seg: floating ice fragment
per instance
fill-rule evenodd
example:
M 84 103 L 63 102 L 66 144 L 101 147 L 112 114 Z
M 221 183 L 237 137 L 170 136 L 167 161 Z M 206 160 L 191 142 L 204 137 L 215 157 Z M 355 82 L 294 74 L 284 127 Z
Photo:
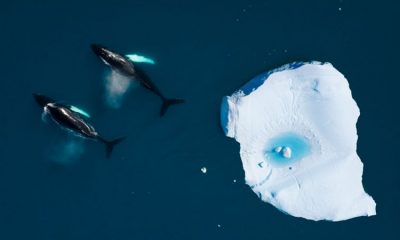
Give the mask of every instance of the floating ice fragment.
M 363 165 L 356 151 L 357 137 L 356 123 L 360 113 L 356 103 L 352 97 L 348 82 L 341 73 L 328 63 L 312 62 L 308 63 L 296 62 L 260 75 L 249 82 L 232 95 L 224 98 L 221 107 L 221 123 L 226 135 L 237 140 L 240 144 L 240 155 L 245 173 L 245 181 L 259 197 L 282 211 L 294 216 L 314 220 L 324 220 L 339 221 L 361 216 L 375 216 L 375 202 L 364 190 L 362 183 Z
M 283 147 L 282 150 L 282 156 L 285 158 L 291 158 L 292 154 L 291 148 L 289 147 Z
M 276 147 L 274 149 L 275 154 L 276 153 L 280 153 L 282 151 L 282 147 L 280 146 Z
M 203 174 L 207 173 L 207 168 L 206 167 L 202 167 L 201 169 L 202 173 L 205 173 Z

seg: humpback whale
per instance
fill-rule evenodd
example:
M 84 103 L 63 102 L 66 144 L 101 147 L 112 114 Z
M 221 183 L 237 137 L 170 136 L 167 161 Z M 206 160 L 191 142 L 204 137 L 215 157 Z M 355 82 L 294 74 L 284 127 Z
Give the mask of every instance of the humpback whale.
M 61 127 L 78 136 L 87 139 L 98 141 L 104 144 L 106 148 L 106 154 L 107 158 L 109 158 L 115 145 L 121 142 L 126 137 L 121 137 L 111 141 L 107 140 L 100 135 L 98 133 L 93 126 L 90 125 L 85 118 L 87 118 L 87 115 L 83 114 L 80 110 L 76 110 L 77 108 L 71 105 L 66 104 L 58 102 L 51 98 L 40 94 L 33 94 L 34 98 L 39 105 L 39 106 L 43 107 L 45 114 L 50 116 L 52 120 L 56 123 Z
M 152 92 L 161 98 L 162 102 L 162 106 L 160 111 L 160 115 L 163 116 L 166 112 L 169 106 L 176 104 L 184 103 L 184 99 L 170 99 L 165 97 L 154 83 L 150 79 L 145 73 L 138 68 L 134 66 L 133 62 L 126 57 L 111 50 L 101 45 L 97 44 L 91 44 L 91 47 L 94 53 L 107 65 L 111 67 L 111 69 L 117 72 L 122 75 L 129 77 L 139 82 L 144 87 Z

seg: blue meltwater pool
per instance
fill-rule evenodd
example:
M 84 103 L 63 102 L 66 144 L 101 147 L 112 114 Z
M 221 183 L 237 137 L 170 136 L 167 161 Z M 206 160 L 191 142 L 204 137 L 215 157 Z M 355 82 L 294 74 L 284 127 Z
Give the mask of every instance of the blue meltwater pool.
M 287 166 L 296 162 L 300 160 L 306 156 L 310 153 L 310 146 L 309 141 L 305 138 L 295 133 L 284 133 L 272 138 L 267 144 L 265 151 L 265 156 L 266 160 L 274 166 L 278 167 L 282 167 Z

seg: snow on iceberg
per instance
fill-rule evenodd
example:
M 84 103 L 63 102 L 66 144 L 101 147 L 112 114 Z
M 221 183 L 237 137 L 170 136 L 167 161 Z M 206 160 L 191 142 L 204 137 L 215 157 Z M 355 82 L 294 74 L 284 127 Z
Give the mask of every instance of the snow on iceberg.
M 240 144 L 240 155 L 245 173 L 245 181 L 261 199 L 271 204 L 280 210 L 293 216 L 314 220 L 324 220 L 339 221 L 361 216 L 371 216 L 376 214 L 374 200 L 363 190 L 362 179 L 363 165 L 356 151 L 357 135 L 356 123 L 360 113 L 357 105 L 352 97 L 348 82 L 343 75 L 329 63 L 311 62 L 296 62 L 257 76 L 232 95 L 223 98 L 221 109 L 221 123 L 226 135 L 237 140 Z

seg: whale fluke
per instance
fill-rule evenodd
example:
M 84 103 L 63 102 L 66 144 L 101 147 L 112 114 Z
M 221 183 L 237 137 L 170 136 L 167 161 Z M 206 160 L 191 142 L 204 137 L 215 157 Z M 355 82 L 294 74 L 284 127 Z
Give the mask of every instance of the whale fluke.
M 121 142 L 127 138 L 125 137 L 121 137 L 110 141 L 106 140 L 103 138 L 99 137 L 98 139 L 105 144 L 106 150 L 106 157 L 109 158 L 110 158 L 112 152 L 114 147 Z
M 182 99 L 169 99 L 163 98 L 162 101 L 163 99 L 162 108 L 161 106 L 160 116 L 163 116 L 166 112 L 168 108 L 172 105 L 184 103 L 186 101 Z

